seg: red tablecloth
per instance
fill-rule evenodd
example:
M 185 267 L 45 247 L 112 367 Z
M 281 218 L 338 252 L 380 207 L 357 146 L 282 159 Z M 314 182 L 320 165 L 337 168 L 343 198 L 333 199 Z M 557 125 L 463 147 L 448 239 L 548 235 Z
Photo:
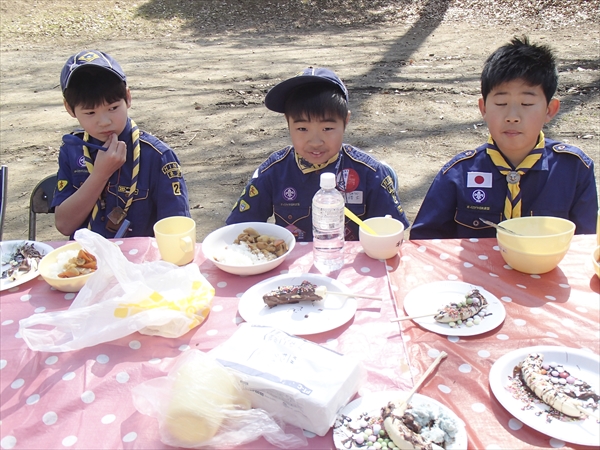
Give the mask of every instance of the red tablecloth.
M 178 339 L 145 336 L 137 333 L 118 340 L 77 351 L 62 353 L 34 352 L 28 348 L 19 334 L 19 320 L 37 313 L 55 311 L 68 308 L 75 295 L 54 291 L 40 278 L 3 292 L 1 304 L 1 384 L 1 449 L 52 449 L 65 448 L 98 449 L 140 448 L 151 449 L 168 448 L 160 442 L 156 420 L 138 413 L 132 404 L 131 389 L 143 381 L 165 375 L 175 358 L 190 349 L 209 350 L 226 340 L 243 320 L 237 312 L 238 298 L 250 287 L 260 281 L 284 273 L 318 273 L 312 266 L 312 245 L 299 244 L 285 262 L 275 270 L 259 276 L 240 277 L 224 273 L 204 258 L 198 244 L 195 262 L 216 292 L 208 319 L 198 327 Z M 358 299 L 358 311 L 349 323 L 328 332 L 306 336 L 310 340 L 345 354 L 359 357 L 368 371 L 368 379 L 361 392 L 395 389 L 405 390 L 413 386 L 398 325 L 389 321 L 396 313 L 384 262 L 367 258 L 357 243 L 346 243 L 346 265 L 336 278 L 354 292 L 385 297 L 385 301 Z M 160 258 L 153 238 L 130 238 L 117 242 L 128 259 L 134 262 L 152 261 Z M 305 431 L 311 449 L 334 449 L 331 431 L 322 438 Z M 272 448 L 267 442 L 261 439 L 243 447 L 257 449 Z M 56 247 L 62 243 L 50 243 Z

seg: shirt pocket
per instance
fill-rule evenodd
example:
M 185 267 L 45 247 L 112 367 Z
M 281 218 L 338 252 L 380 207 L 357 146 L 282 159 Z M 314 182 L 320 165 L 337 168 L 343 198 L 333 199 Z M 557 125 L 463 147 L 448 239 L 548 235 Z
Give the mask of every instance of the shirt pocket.
M 482 222 L 482 219 L 487 220 L 491 222 L 498 223 L 502 221 L 502 212 L 497 212 L 485 211 L 470 209 L 457 209 L 455 215 L 454 219 L 456 223 L 464 227 L 474 230 L 479 230 L 492 229 L 493 227 Z
M 276 217 L 276 220 L 281 222 L 287 225 L 297 225 L 297 223 L 306 219 L 311 219 L 311 207 L 306 207 L 274 206 L 274 213 Z

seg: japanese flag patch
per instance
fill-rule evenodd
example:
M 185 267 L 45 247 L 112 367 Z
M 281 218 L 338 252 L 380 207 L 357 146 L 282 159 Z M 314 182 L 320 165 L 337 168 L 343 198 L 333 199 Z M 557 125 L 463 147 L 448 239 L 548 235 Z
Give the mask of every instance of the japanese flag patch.
M 492 173 L 480 172 L 467 172 L 467 188 L 492 188 Z

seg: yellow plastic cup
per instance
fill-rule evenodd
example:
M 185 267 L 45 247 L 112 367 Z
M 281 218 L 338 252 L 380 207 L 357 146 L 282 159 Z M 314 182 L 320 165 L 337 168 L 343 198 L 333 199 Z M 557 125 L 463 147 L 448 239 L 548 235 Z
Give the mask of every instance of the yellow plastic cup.
M 194 220 L 188 217 L 182 216 L 173 216 L 161 220 L 155 223 L 154 228 L 155 237 L 161 257 L 165 261 L 173 263 L 180 266 L 185 265 L 193 261 L 195 255 L 196 233 L 196 224 Z
M 394 257 L 398 252 L 403 241 L 404 233 L 404 225 L 399 221 L 390 217 L 376 217 L 365 220 L 364 222 L 375 231 L 377 235 L 370 234 L 361 227 L 359 230 L 359 240 L 366 254 L 373 259 L 388 259 Z

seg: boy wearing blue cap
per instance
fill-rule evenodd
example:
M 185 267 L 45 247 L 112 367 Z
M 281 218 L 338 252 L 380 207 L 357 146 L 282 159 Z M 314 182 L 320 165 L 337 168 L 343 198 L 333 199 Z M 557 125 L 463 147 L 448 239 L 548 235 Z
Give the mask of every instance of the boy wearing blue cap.
M 312 222 L 311 207 L 313 195 L 319 190 L 320 174 L 326 172 L 335 173 L 338 188 L 345 198 L 346 207 L 362 219 L 389 215 L 401 221 L 405 227 L 409 225 L 397 194 L 391 174 L 383 164 L 353 146 L 343 143 L 343 136 L 350 117 L 348 106 L 348 91 L 340 79 L 330 70 L 323 68 L 307 68 L 300 74 L 278 84 L 269 91 L 265 99 L 267 109 L 285 114 L 292 144 L 274 153 L 258 167 L 227 219 L 227 224 L 256 221 L 263 222 L 274 215 L 276 223 L 290 230 L 295 236 L 297 241 L 312 241 Z M 346 219 L 345 230 L 345 240 L 358 240 L 358 226 Z
M 595 233 L 598 202 L 593 161 L 579 148 L 545 138 L 542 128 L 559 112 L 559 100 L 552 97 L 557 90 L 558 77 L 554 55 L 548 47 L 530 44 L 527 38 L 515 38 L 508 44 L 497 49 L 486 61 L 481 77 L 482 97 L 479 102 L 480 111 L 488 126 L 490 136 L 487 143 L 477 148 L 457 155 L 443 167 L 434 180 L 415 219 L 410 235 L 410 239 L 495 237 L 495 229 L 481 220 L 496 222 L 522 216 L 554 216 L 568 219 L 576 224 L 576 234 Z
M 58 180 L 52 205 L 55 206 L 55 225 L 61 233 L 72 236 L 77 229 L 87 228 L 107 238 L 114 237 L 126 218 L 129 222 L 128 236 L 154 236 L 153 225 L 160 219 L 171 216 L 190 216 L 187 190 L 178 159 L 172 149 L 155 137 L 139 129 L 126 113 L 131 104 L 131 94 L 126 83 L 126 76 L 119 64 L 108 54 L 94 50 L 85 50 L 70 57 L 62 70 L 60 81 L 66 110 L 72 117 L 76 118 L 83 129 L 64 137 L 59 156 Z

